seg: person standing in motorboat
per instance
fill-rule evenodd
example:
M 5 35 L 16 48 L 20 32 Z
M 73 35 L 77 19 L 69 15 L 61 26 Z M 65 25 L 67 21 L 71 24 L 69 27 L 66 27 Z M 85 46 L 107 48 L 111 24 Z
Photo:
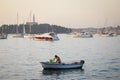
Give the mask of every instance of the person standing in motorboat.
M 61 63 L 61 60 L 59 56 L 55 55 L 54 60 L 53 58 L 54 62 Z

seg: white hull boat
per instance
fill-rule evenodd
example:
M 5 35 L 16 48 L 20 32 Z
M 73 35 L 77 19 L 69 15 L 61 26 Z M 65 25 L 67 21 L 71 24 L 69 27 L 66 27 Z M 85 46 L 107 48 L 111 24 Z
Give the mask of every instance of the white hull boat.
M 80 36 L 82 38 L 92 38 L 94 36 L 90 33 L 86 32 L 82 32 Z
M 0 35 L 0 39 L 7 39 L 7 33 L 6 35 L 3 31 L 3 28 L 0 29 L 2 29 Z
M 46 69 L 71 69 L 82 68 L 83 64 L 84 64 L 84 60 L 79 61 L 81 62 L 68 63 L 70 64 L 66 63 L 61 63 L 51 62 L 53 63 L 47 62 L 40 62 L 43 68 Z
M 13 35 L 13 38 L 24 38 L 24 35 L 22 34 L 17 34 Z
M 56 41 L 59 40 L 58 36 L 56 36 L 58 35 L 53 32 L 49 32 L 51 33 L 46 33 L 39 35 L 37 35 L 33 38 L 37 40 L 52 41 Z
M 24 38 L 34 38 L 34 34 L 26 34 L 25 33 Z
M 2 33 L 1 35 L 0 33 L 0 39 L 7 39 L 7 34 Z
M 80 34 L 76 32 L 72 33 L 71 32 L 71 36 L 74 38 L 79 38 L 80 36 Z

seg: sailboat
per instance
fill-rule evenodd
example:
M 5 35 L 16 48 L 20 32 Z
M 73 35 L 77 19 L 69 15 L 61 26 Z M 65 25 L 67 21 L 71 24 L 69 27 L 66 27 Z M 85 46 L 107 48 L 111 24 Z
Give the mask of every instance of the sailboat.
M 109 29 L 109 27 L 106 27 L 108 20 L 106 19 L 104 26 L 104 28 L 102 30 L 101 37 L 113 37 L 117 36 L 117 34 L 113 32 L 112 33 Z
M 25 28 L 25 26 L 23 26 L 23 30 L 24 38 L 33 38 L 35 36 L 32 34 L 30 34 L 31 33 L 31 24 L 29 24 L 29 27 L 30 31 L 29 29 L 29 34 L 27 34 Z
M 18 13 L 17 16 L 17 23 L 16 30 L 16 34 L 12 36 L 14 37 L 12 38 L 24 38 L 24 35 L 23 34 L 18 32 L 18 26 L 19 28 L 18 23 Z
M 33 15 L 33 22 L 31 22 L 31 12 L 30 14 L 30 22 L 26 22 L 26 23 L 29 27 L 29 34 L 25 34 L 24 37 L 25 38 L 33 38 L 34 36 L 35 35 L 31 34 L 31 26 L 38 23 L 35 22 L 35 15 Z
M 33 35 L 31 34 L 26 34 L 25 26 L 23 26 L 23 30 L 24 38 L 33 38 Z
M 0 35 L 0 39 L 7 39 L 7 34 L 3 33 L 3 28 L 0 29 L 2 29 Z
M 16 29 L 17 30 L 15 35 L 13 35 L 13 38 L 24 38 L 24 35 L 22 33 L 18 33 L 18 25 Z

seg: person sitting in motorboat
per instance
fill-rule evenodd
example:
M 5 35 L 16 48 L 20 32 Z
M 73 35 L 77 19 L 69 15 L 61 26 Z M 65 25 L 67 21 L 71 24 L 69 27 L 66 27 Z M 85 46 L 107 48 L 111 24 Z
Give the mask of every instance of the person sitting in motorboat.
M 54 62 L 61 63 L 61 60 L 59 56 L 55 55 L 54 60 L 53 58 Z

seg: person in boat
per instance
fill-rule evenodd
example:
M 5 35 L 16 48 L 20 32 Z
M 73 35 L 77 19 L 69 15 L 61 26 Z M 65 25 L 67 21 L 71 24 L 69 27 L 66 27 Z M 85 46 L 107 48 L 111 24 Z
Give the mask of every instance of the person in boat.
M 58 63 L 61 63 L 61 60 L 59 56 L 55 55 L 55 56 L 53 60 Z

